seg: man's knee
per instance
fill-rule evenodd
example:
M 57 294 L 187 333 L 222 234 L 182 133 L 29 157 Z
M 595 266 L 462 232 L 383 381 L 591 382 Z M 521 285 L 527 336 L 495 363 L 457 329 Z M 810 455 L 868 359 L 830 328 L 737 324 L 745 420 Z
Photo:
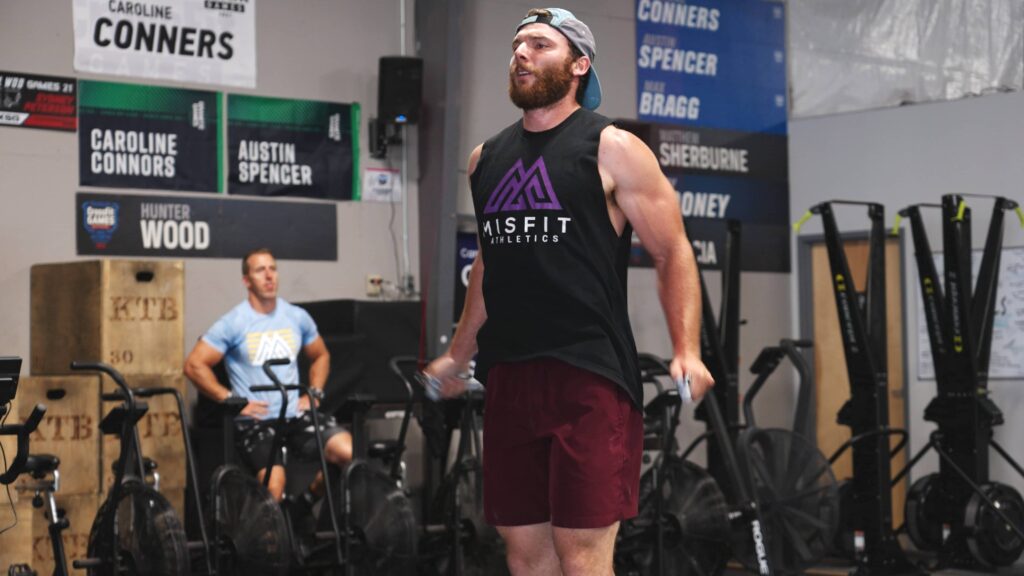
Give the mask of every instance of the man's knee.
M 522 574 L 539 575 L 557 574 L 559 563 L 552 541 L 550 523 L 536 525 L 509 527 L 501 527 L 497 528 L 505 543 L 507 563 L 512 575 L 517 576 Z
M 341 432 L 328 439 L 325 449 L 325 456 L 328 462 L 337 465 L 342 465 L 346 464 L 352 460 L 352 435 L 348 432 Z
M 597 575 L 603 576 L 612 574 L 612 561 L 616 534 L 618 529 L 618 523 L 607 527 L 590 529 L 553 528 L 553 535 L 554 546 L 558 556 L 563 573 L 567 576 L 573 576 L 578 574 Z

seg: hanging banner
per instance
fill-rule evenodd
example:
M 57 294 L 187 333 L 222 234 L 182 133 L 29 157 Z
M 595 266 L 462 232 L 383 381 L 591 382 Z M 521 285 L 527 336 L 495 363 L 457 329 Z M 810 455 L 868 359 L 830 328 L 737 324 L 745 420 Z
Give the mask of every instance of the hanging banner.
M 229 194 L 265 196 L 289 196 L 344 200 L 359 199 L 358 150 L 360 105 L 315 101 L 282 99 L 231 94 L 228 98 Z
M 77 125 L 77 80 L 73 78 L 47 76 L 0 71 L 0 125 L 48 129 L 75 132 Z
M 649 144 L 678 196 L 680 209 L 699 263 L 705 268 L 717 268 L 724 253 L 724 235 L 717 232 L 721 227 L 697 219 L 734 219 L 741 223 L 741 270 L 750 271 L 790 272 L 785 33 L 785 6 L 780 2 L 761 0 L 704 1 L 636 0 L 637 121 L 624 121 L 617 123 Z M 649 259 L 638 244 L 634 248 L 633 265 L 649 265 Z
M 310 202 L 293 202 L 274 200 L 249 200 L 180 195 L 151 196 L 92 193 L 77 193 L 76 200 L 77 255 L 215 258 L 240 258 L 256 247 L 269 247 L 279 259 L 337 261 L 337 215 L 334 205 Z
M 741 228 L 741 269 L 745 271 L 790 272 L 788 178 L 788 152 L 785 135 L 757 134 L 620 120 L 616 125 L 635 134 L 652 149 L 663 171 L 676 191 L 680 210 L 698 262 L 705 268 L 718 269 L 725 250 L 721 224 L 710 221 L 731 219 L 739 221 Z M 631 265 L 651 266 L 650 259 L 635 238 Z
M 222 139 L 220 129 L 221 101 L 219 93 L 184 89 L 91 81 L 82 80 L 80 84 L 79 168 L 81 186 L 158 189 L 206 192 L 222 192 L 221 161 Z
M 782 2 L 762 0 L 732 0 L 725 2 L 706 0 L 636 0 L 637 86 L 638 118 L 649 122 L 674 123 L 739 131 L 786 134 L 787 114 L 787 83 L 785 49 L 785 6 Z
M 75 54 L 73 67 L 79 72 L 171 80 L 181 82 L 228 85 L 251 88 L 256 88 L 255 0 L 73 0 Z

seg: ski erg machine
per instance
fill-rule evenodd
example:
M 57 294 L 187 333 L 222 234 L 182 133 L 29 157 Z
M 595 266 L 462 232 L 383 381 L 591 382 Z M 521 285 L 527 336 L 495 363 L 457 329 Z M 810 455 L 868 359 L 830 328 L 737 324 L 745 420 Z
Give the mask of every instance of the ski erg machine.
M 1024 501 L 1013 487 L 989 480 L 989 445 L 1024 477 L 1024 469 L 993 439 L 993 427 L 1003 423 L 1003 414 L 989 397 L 988 384 L 1005 211 L 1016 210 L 1024 226 L 1024 213 L 1015 201 L 996 196 L 976 283 L 972 286 L 971 213 L 962 195 L 945 195 L 940 205 L 917 204 L 898 212 L 900 217 L 909 218 L 935 373 L 937 395 L 925 409 L 925 419 L 937 424 L 926 445 L 913 457 L 898 478 L 902 478 L 931 448 L 940 456 L 939 472 L 922 476 L 911 485 L 906 504 L 906 526 L 910 538 L 918 549 L 938 552 L 940 566 L 988 570 L 1013 564 L 1024 550 Z M 922 207 L 942 209 L 944 287 L 940 282 L 921 212 Z M 898 217 L 894 232 L 898 232 L 900 221 Z
M 924 572 L 907 559 L 897 540 L 892 524 L 890 437 L 894 435 L 905 437 L 905 431 L 889 428 L 885 280 L 884 206 L 875 203 L 833 200 L 814 205 L 794 227 L 798 228 L 814 215 L 821 215 L 849 378 L 851 397 L 838 413 L 837 422 L 850 428 L 852 436 L 830 459 L 832 463 L 847 449 L 853 449 L 853 478 L 842 491 L 841 534 L 850 539 L 855 563 L 854 576 L 920 575 Z M 870 224 L 867 286 L 863 305 L 854 285 L 834 213 L 834 204 L 866 206 Z

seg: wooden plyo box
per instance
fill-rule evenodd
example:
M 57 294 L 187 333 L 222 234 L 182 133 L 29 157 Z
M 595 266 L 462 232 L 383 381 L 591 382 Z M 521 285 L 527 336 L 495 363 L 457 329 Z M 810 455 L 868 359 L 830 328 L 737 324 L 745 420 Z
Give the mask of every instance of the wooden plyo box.
M 66 517 L 70 523 L 68 529 L 62 531 L 62 538 L 70 574 L 80 574 L 84 572 L 71 569 L 73 561 L 87 558 L 87 550 L 90 531 L 98 509 L 104 497 L 98 494 L 80 495 L 65 495 L 62 490 L 56 497 L 57 506 L 65 511 Z M 31 536 L 32 567 L 40 574 L 52 574 L 54 569 L 54 560 L 51 542 L 48 531 L 48 523 L 42 510 L 33 509 Z M 23 492 L 22 497 L 28 499 L 31 495 Z
M 155 461 L 158 465 L 157 471 L 160 475 L 161 489 L 185 488 L 186 484 L 186 465 L 182 425 L 175 399 L 172 395 L 163 395 L 144 399 L 148 406 L 147 412 L 138 423 L 138 433 L 143 455 Z M 158 375 L 144 375 L 126 376 L 127 384 L 132 388 L 174 388 L 187 398 L 187 386 L 185 377 L 181 373 L 172 376 Z M 104 435 L 101 444 L 102 462 L 100 468 L 103 492 L 110 491 L 114 478 L 112 466 L 120 452 L 120 439 L 116 436 Z M 113 392 L 118 388 L 106 375 L 103 379 L 103 392 Z M 105 401 L 101 413 L 106 414 L 119 403 Z
M 43 377 L 35 376 L 22 378 L 18 390 L 19 420 L 24 421 L 37 403 L 46 404 L 47 411 L 35 432 L 30 435 L 30 454 L 50 454 L 60 458 L 61 490 L 62 495 L 96 494 L 100 486 L 99 460 L 100 456 L 99 407 L 100 377 L 93 375 Z M 26 482 L 23 478 L 18 481 L 19 486 Z
M 6 487 L 0 486 L 0 530 L 4 531 L 0 535 L 0 567 L 5 569 L 13 564 L 32 564 L 32 529 L 33 517 L 38 511 L 31 506 L 31 497 L 19 497 L 14 487 L 10 485 L 10 493 L 14 502 L 12 507 L 8 500 Z M 15 512 L 18 520 L 15 525 Z
M 105 362 L 125 374 L 173 374 L 181 372 L 184 355 L 184 264 L 180 261 L 163 261 L 98 260 L 33 266 L 31 272 L 31 374 L 36 375 L 70 374 L 70 361 Z

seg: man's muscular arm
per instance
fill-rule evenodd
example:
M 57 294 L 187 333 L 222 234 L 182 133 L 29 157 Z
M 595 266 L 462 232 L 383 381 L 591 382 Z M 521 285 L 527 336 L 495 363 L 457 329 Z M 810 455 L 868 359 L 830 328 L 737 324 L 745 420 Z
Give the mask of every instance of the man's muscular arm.
M 303 348 L 303 352 L 306 356 L 310 363 L 309 369 L 308 382 L 310 388 L 323 392 L 329 374 L 330 364 L 330 354 L 322 337 L 318 335 L 319 336 Z M 309 408 L 309 397 L 303 394 L 298 398 L 297 409 L 301 412 L 307 411 Z
M 184 367 L 184 373 L 193 383 L 201 394 L 218 402 L 223 402 L 232 394 L 219 383 L 212 369 L 216 365 L 222 360 L 223 354 L 200 338 L 186 360 Z M 256 417 L 266 414 L 268 403 L 260 401 L 250 401 L 246 407 L 239 413 L 242 415 Z
M 451 343 L 447 351 L 432 362 L 425 370 L 429 374 L 442 380 L 442 396 L 454 396 L 464 391 L 465 384 L 455 376 L 465 371 L 477 350 L 476 336 L 487 317 L 482 290 L 482 283 L 484 268 L 481 252 L 478 251 L 471 268 L 463 310 Z M 482 150 L 482 145 L 478 145 L 471 154 L 468 166 L 468 174 L 473 175 Z
M 610 126 L 602 132 L 599 153 L 599 167 L 612 181 L 614 202 L 632 226 L 654 261 L 657 274 L 659 296 L 665 315 L 673 347 L 672 377 L 678 379 L 688 372 L 692 377 L 691 389 L 694 399 L 699 399 L 714 382 L 701 360 L 700 346 L 701 298 L 698 272 L 692 248 L 686 236 L 675 192 L 662 172 L 654 155 L 646 145 L 632 134 Z

